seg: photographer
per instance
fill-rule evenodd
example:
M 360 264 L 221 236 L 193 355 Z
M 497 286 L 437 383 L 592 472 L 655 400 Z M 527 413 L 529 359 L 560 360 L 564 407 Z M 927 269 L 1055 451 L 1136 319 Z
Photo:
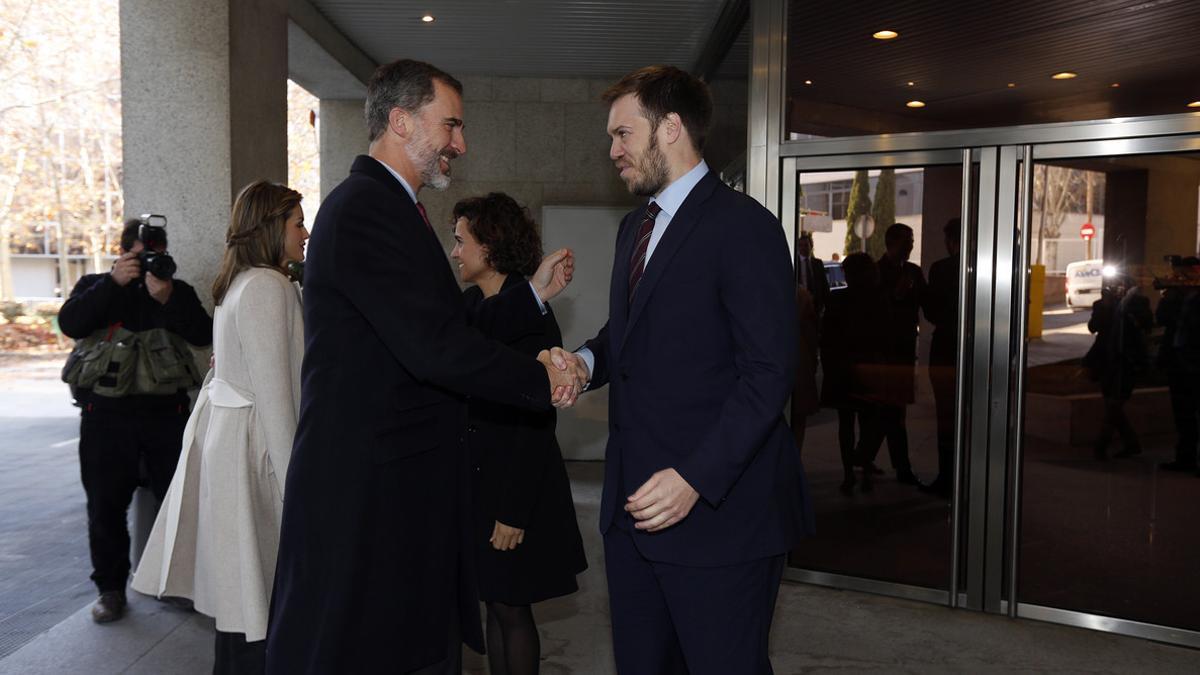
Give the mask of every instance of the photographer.
M 166 230 L 144 219 L 127 221 L 121 236 L 122 254 L 109 273 L 88 275 L 81 278 L 60 310 L 59 321 L 63 333 L 79 341 L 62 375 L 72 385 L 77 404 L 82 410 L 79 448 L 82 480 L 87 497 L 89 546 L 99 598 L 92 607 L 92 617 L 98 624 L 121 618 L 125 607 L 125 587 L 130 568 L 130 542 L 126 514 L 139 481 L 139 466 L 146 466 L 153 492 L 161 502 L 174 473 L 189 412 L 188 387 L 199 385 L 198 374 L 185 343 L 203 347 L 212 343 L 212 321 L 191 286 L 173 277 L 176 265 L 166 253 Z M 131 352 L 125 359 L 119 351 Z

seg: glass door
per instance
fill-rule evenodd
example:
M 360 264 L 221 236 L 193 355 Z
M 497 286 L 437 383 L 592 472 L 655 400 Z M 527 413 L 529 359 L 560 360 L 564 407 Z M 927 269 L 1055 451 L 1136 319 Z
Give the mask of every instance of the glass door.
M 1200 580 L 1200 535 L 1195 528 L 1200 479 L 1197 469 L 1197 426 L 1200 422 L 1200 260 L 1196 259 L 1200 226 L 1200 135 L 1037 145 L 1033 147 L 1032 190 L 1028 204 L 1030 281 L 1019 375 L 1023 417 L 1016 418 L 1013 461 L 1020 467 L 1011 500 L 1019 512 L 1010 547 L 1018 614 L 1200 647 Z
M 969 152 L 949 151 L 783 159 L 782 220 L 793 245 L 797 274 L 797 293 L 810 313 L 812 332 L 802 340 L 803 362 L 815 370 L 816 389 L 805 373 L 799 373 L 791 413 L 816 509 L 818 532 L 789 555 L 789 578 L 940 602 L 955 598 L 957 554 L 955 494 L 958 420 L 956 405 L 961 370 L 962 304 L 969 296 L 958 249 L 972 238 L 970 220 L 964 229 L 964 176 L 971 176 Z

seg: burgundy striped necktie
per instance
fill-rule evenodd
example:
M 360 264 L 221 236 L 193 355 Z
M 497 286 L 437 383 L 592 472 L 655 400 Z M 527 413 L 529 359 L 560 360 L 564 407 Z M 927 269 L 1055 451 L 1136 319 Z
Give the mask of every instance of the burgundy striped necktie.
M 655 202 L 650 202 L 639 228 L 637 235 L 637 242 L 631 260 L 631 268 L 629 280 L 629 303 L 632 304 L 633 298 L 644 272 L 646 257 L 656 218 L 662 208 Z
M 428 217 L 424 206 L 418 200 L 415 204 L 423 219 L 428 228 L 433 231 L 432 225 Z

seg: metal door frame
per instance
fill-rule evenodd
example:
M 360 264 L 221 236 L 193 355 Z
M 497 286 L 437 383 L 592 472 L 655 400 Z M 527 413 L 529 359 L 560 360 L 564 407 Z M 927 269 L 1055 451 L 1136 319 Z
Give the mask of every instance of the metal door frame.
M 1032 205 L 1032 170 L 1038 160 L 1200 151 L 1200 116 L 1175 117 L 1172 134 L 1045 143 L 1028 143 L 954 149 L 933 147 L 941 141 L 930 138 L 930 148 L 903 152 L 873 152 L 832 155 L 799 153 L 779 158 L 778 212 L 790 247 L 794 247 L 797 172 L 962 164 L 963 265 L 960 270 L 960 321 L 956 397 L 955 466 L 949 591 L 804 569 L 786 568 L 785 579 L 1082 627 L 1199 648 L 1200 632 L 1007 600 L 1018 595 L 1019 573 L 1021 478 L 1027 348 L 1029 240 Z M 992 138 L 1014 138 L 1012 130 L 988 131 Z M 1116 134 L 1126 123 L 1117 119 L 1107 126 Z M 963 494 L 980 495 L 963 508 Z M 959 571 L 965 561 L 965 590 Z

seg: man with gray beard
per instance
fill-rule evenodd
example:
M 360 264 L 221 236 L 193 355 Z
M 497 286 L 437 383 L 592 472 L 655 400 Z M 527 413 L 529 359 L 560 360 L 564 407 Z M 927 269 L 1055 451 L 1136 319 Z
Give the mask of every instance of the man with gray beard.
M 405 60 L 379 67 L 369 84 L 366 113 L 371 142 L 367 155 L 356 158 L 349 176 L 322 202 L 310 242 L 304 285 L 305 351 L 300 414 L 288 476 L 267 646 L 267 672 L 283 674 L 344 672 L 459 673 L 460 643 L 483 650 L 467 515 L 468 466 L 463 441 L 467 395 L 538 411 L 573 400 L 581 385 L 574 373 L 550 367 L 547 353 L 538 362 L 483 337 L 467 326 L 461 294 L 438 239 L 417 196 L 422 187 L 447 188 L 451 161 L 466 152 L 460 82 L 429 64 Z M 572 260 L 569 250 L 549 255 L 530 283 L 531 293 L 507 293 L 503 313 L 543 313 L 543 300 L 569 282 Z

